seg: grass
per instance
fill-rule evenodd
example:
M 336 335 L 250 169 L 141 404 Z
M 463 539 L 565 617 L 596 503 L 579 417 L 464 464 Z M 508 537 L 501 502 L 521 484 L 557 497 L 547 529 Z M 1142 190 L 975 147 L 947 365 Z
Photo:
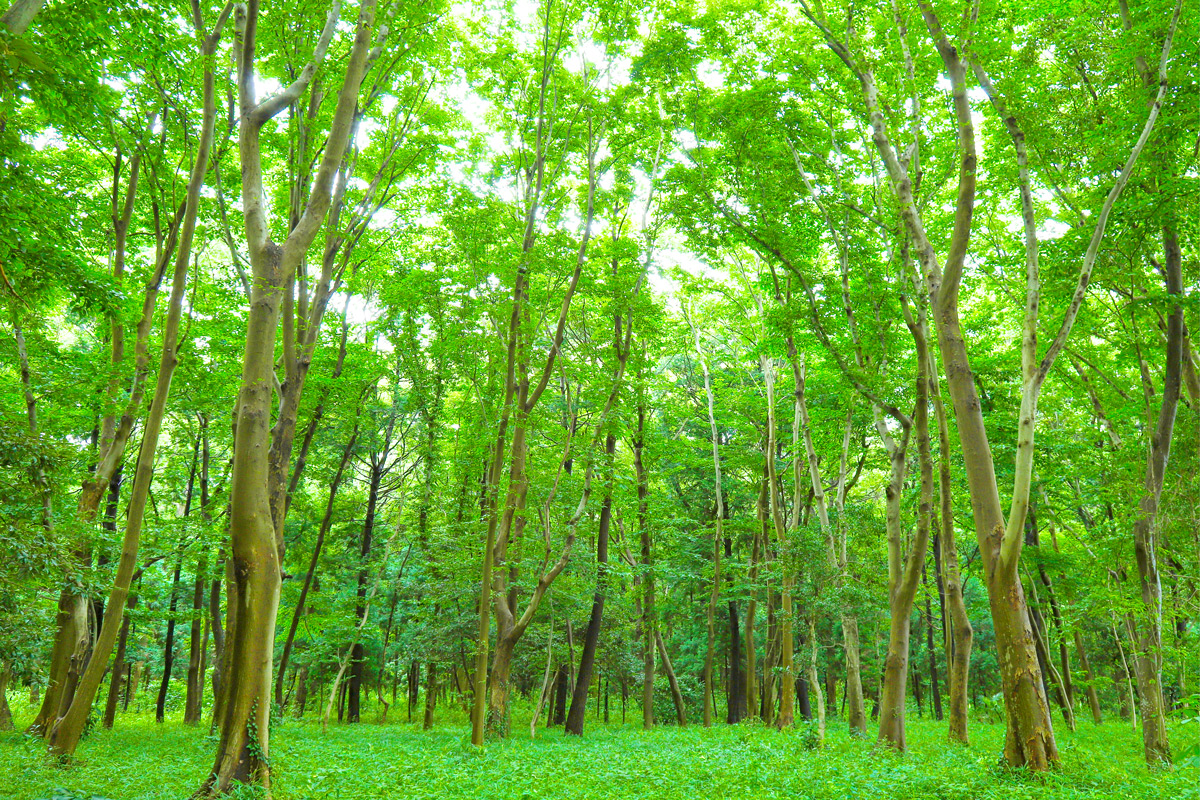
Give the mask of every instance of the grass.
M 832 721 L 824 750 L 806 749 L 804 728 L 781 732 L 755 725 L 677 728 L 664 726 L 646 733 L 634 726 L 604 725 L 589 719 L 582 741 L 551 729 L 530 740 L 527 723 L 514 725 L 512 738 L 475 751 L 462 720 L 427 731 L 402 723 L 331 726 L 324 734 L 317 722 L 285 720 L 272 731 L 275 800 L 356 800 L 406 798 L 462 798 L 495 800 L 620 798 L 634 800 L 693 800 L 697 798 L 916 800 L 986 800 L 1101 799 L 1121 800 L 1200 799 L 1200 769 L 1195 764 L 1151 775 L 1141 761 L 1140 734 L 1117 719 L 1098 727 L 1083 721 L 1077 733 L 1057 731 L 1063 767 L 1045 777 L 1000 768 L 1003 726 L 973 723 L 970 749 L 946 744 L 944 723 L 910 719 L 908 756 L 876 752 L 869 741 L 851 739 L 843 723 Z M 148 714 L 120 716 L 114 731 L 94 731 L 83 742 L 72 765 L 64 767 L 47 761 L 41 741 L 16 733 L 0 734 L 0 800 L 176 800 L 187 797 L 201 782 L 212 762 L 214 744 L 205 727 L 191 728 L 173 720 L 158 726 Z M 1196 733 L 1194 725 L 1173 729 L 1178 744 Z

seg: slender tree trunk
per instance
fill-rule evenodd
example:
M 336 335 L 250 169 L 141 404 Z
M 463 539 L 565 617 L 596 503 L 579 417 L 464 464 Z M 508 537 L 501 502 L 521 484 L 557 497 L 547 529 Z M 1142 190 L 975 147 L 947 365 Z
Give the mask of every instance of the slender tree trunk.
M 365 612 L 365 600 L 367 592 L 367 561 L 370 555 L 377 510 L 380 487 L 383 477 L 382 460 L 376 461 L 373 453 L 369 482 L 368 497 L 359 553 L 360 563 L 356 600 L 355 617 L 361 617 Z M 350 674 L 347 690 L 347 723 L 358 723 L 361 718 L 361 695 L 364 676 L 365 660 L 365 652 L 361 641 L 356 639 L 350 657 Z
M 204 679 L 204 664 L 207 639 L 207 628 L 204 624 L 206 592 L 208 577 L 208 547 L 201 545 L 197 565 L 193 592 L 192 613 L 189 640 L 189 657 L 187 677 L 187 689 L 184 720 L 186 724 L 198 724 L 202 714 Z M 199 436 L 201 446 L 200 469 L 200 507 L 205 523 L 212 522 L 208 507 L 209 497 L 209 449 L 207 433 L 207 419 L 201 416 Z
M 943 720 L 943 709 L 937 667 L 936 650 L 933 632 L 934 627 L 931 603 L 931 598 L 928 592 L 927 574 L 923 568 L 923 579 L 927 588 L 925 608 L 926 634 L 926 643 L 928 654 L 931 693 L 934 715 L 935 719 L 939 721 Z
M 123 685 L 128 691 L 126 682 L 129 674 L 129 666 L 126 662 L 127 643 L 131 624 L 130 614 L 125 614 L 118 638 L 117 647 L 111 671 L 109 692 L 106 699 L 105 710 L 102 723 L 105 729 L 112 729 L 115 723 L 115 716 Z M 130 611 L 136 606 L 137 595 L 131 594 L 127 602 L 127 606 Z
M 0 731 L 9 731 L 13 730 L 13 725 L 11 709 L 7 699 L 7 693 L 12 674 L 11 664 L 5 660 L 0 666 Z
M 173 374 L 178 361 L 176 351 L 193 238 L 215 124 L 215 80 L 210 56 L 215 52 L 229 7 L 219 17 L 211 33 L 205 34 L 198 4 L 193 6 L 193 18 L 202 44 L 204 109 L 196 153 L 189 178 L 178 237 L 167 317 L 163 329 L 163 342 L 155 389 L 144 425 L 118 566 L 106 608 L 104 621 L 89 664 L 83 674 L 77 691 L 50 732 L 49 745 L 54 755 L 73 755 L 86 723 L 123 621 L 125 606 L 136 563 L 144 514 L 154 470 L 155 453 L 170 391 Z M 139 350 L 143 349 L 149 322 L 146 329 L 138 331 Z M 107 487 L 110 472 L 101 478 Z M 139 352 L 139 364 L 145 360 L 144 352 Z
M 746 700 L 740 648 L 741 638 L 739 627 L 739 615 L 736 601 L 731 597 L 728 601 L 729 629 L 729 672 L 726 723 L 737 724 L 746 714 Z M 726 536 L 724 541 L 726 562 L 732 562 L 731 540 Z
M 1074 634 L 1074 639 L 1078 656 L 1086 677 L 1086 693 L 1094 724 L 1099 725 L 1103 722 L 1103 717 L 1096 684 L 1096 678 L 1086 651 L 1081 630 L 1075 629 Z
M 792 602 L 794 576 L 788 564 L 789 537 L 784 525 L 782 503 L 775 466 L 776 436 L 774 401 L 774 364 L 765 355 L 760 357 L 765 382 L 768 408 L 767 461 L 772 518 L 780 550 L 779 557 L 784 570 L 781 591 L 781 612 L 779 621 L 780 641 L 779 662 L 783 672 L 780 678 L 780 708 L 775 727 L 790 728 L 794 722 L 795 679 L 794 670 L 794 644 Z M 794 503 L 792 519 L 794 528 L 798 521 L 798 503 Z M 793 431 L 795 439 L 799 439 L 799 428 Z M 796 487 L 797 500 L 801 490 Z
M 745 706 L 748 713 L 757 716 L 759 712 L 755 636 L 755 619 L 757 607 L 759 568 L 762 548 L 769 539 L 769 531 L 770 521 L 768 475 L 765 450 L 756 508 L 758 523 L 754 530 L 750 565 L 748 575 L 750 595 L 747 605 L 745 632 L 746 665 L 745 682 L 746 695 Z
M 642 586 L 642 646 L 643 678 L 642 695 L 643 729 L 648 730 L 654 726 L 653 700 L 654 696 L 655 647 L 654 641 L 656 626 L 655 599 L 656 595 L 654 575 L 652 541 L 648 517 L 648 477 L 643 458 L 646 412 L 645 397 L 639 382 L 637 415 L 638 422 L 634 444 L 634 465 L 637 484 L 639 533 L 641 550 Z
M 175 642 L 175 619 L 180 582 L 180 577 L 182 562 L 182 553 L 177 561 L 173 575 L 171 596 L 169 606 L 169 613 L 163 651 L 163 672 L 156 702 L 156 722 L 163 723 L 165 718 L 165 704 L 173 670 Z
M 1170 763 L 1172 758 L 1165 718 L 1166 712 L 1162 686 L 1162 590 L 1156 541 L 1159 503 L 1169 460 L 1170 447 L 1180 394 L 1184 324 L 1182 306 L 1176 302 L 1167 321 L 1166 360 L 1162 398 L 1150 446 L 1142 499 L 1134 526 L 1134 547 L 1140 581 L 1140 596 L 1143 608 L 1131 629 L 1135 643 L 1134 664 L 1141 704 L 1144 755 L 1148 766 L 1155 767 Z M 1175 299 L 1183 292 L 1181 251 L 1173 221 L 1162 227 L 1165 255 L 1164 274 L 1167 293 Z
M 675 673 L 660 631 L 655 630 L 655 639 L 660 659 L 667 676 L 671 694 L 676 714 L 676 722 L 679 727 L 685 727 L 687 722 L 685 707 Z
M 616 436 L 611 430 L 607 435 L 605 449 L 609 473 L 606 492 L 601 508 L 597 538 L 597 581 L 589 623 L 586 632 L 570 708 L 565 722 L 565 733 L 582 736 L 588 690 L 592 676 L 607 590 L 609 536 L 612 514 L 613 473 Z
M 282 692 L 283 676 L 289 662 L 300 620 L 306 612 L 308 594 L 311 588 L 325 539 L 332 525 L 335 500 L 357 440 L 359 426 L 356 424 L 345 446 L 338 466 L 331 481 L 328 499 L 301 590 L 281 653 L 277 680 L 275 690 L 275 703 L 282 707 Z

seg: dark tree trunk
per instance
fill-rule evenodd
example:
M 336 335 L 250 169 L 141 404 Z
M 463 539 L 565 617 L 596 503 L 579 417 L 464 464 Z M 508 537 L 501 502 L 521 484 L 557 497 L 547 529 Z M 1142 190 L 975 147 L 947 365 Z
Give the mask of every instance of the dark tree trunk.
M 930 594 L 926 592 L 925 614 L 926 620 L 926 641 L 928 654 L 931 695 L 935 719 L 939 721 L 943 720 L 943 709 L 937 669 L 937 662 L 934 638 L 934 628 Z M 923 570 L 923 580 L 928 588 L 927 573 Z
M 174 659 L 174 645 L 175 619 L 182 562 L 182 553 L 174 569 L 166 636 L 163 651 L 163 673 L 157 698 L 156 707 L 156 722 L 163 723 L 165 714 L 165 704 L 172 672 Z
M 382 477 L 382 462 L 373 462 L 371 468 L 368 499 L 360 550 L 361 565 L 358 573 L 355 618 L 360 620 L 364 613 L 367 591 L 368 573 L 366 562 L 370 553 L 377 508 L 379 490 Z M 351 653 L 350 676 L 347 689 L 347 721 L 351 723 L 359 723 L 361 714 L 361 690 L 363 683 L 365 663 L 364 649 L 361 642 L 355 642 Z
M 566 714 L 566 702 L 569 691 L 568 680 L 569 680 L 568 669 L 567 665 L 559 665 L 555 680 L 553 712 L 553 725 L 557 726 L 565 724 Z
M 588 689 L 592 676 L 603 614 L 607 585 L 609 530 L 612 516 L 612 462 L 615 451 L 616 435 L 611 432 L 607 434 L 605 451 L 609 467 L 609 478 L 605 497 L 602 504 L 597 535 L 597 581 L 589 623 L 585 635 L 575 687 L 565 726 L 565 733 L 582 736 Z
M 739 629 L 739 614 L 736 601 L 731 598 L 728 603 L 730 646 L 729 655 L 729 670 L 727 716 L 727 723 L 733 724 L 741 721 L 746 715 L 746 696 L 743 679 L 741 647 L 741 637 Z M 732 551 L 730 537 L 725 537 L 724 542 L 726 561 L 732 564 Z

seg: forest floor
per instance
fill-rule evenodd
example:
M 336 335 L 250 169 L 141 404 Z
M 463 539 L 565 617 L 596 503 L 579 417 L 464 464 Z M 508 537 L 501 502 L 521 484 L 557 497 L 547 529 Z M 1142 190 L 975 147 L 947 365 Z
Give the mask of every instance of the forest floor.
M 566 738 L 560 730 L 543 730 L 531 741 L 526 717 L 510 740 L 474 750 L 465 724 L 442 724 L 427 732 L 407 723 L 332 725 L 324 734 L 318 721 L 282 721 L 272 732 L 271 752 L 276 800 L 350 800 L 422 798 L 589 800 L 593 798 L 697 800 L 701 798 L 919 800 L 930 798 L 965 800 L 1105 799 L 1134 800 L 1200 799 L 1200 768 L 1195 763 L 1150 775 L 1141 760 L 1140 734 L 1117 719 L 1098 727 L 1082 721 L 1078 732 L 1057 731 L 1063 767 L 1044 777 L 999 768 L 1004 731 L 1001 725 L 972 722 L 970 748 L 948 745 L 945 723 L 913 718 L 908 723 L 908 756 L 876 752 L 870 740 L 851 739 L 843 721 L 832 720 L 824 750 L 806 748 L 812 737 L 804 726 L 783 733 L 759 725 L 662 727 L 646 733 L 633 725 L 605 724 L 588 718 L 584 739 Z M 92 732 L 81 744 L 76 761 L 66 768 L 47 762 L 41 742 L 17 732 L 0 734 L 0 800 L 177 800 L 187 797 L 201 782 L 211 764 L 215 738 L 175 720 L 158 726 L 150 713 L 119 716 L 115 730 Z M 1196 725 L 1174 726 L 1172 741 L 1185 748 L 1198 736 Z

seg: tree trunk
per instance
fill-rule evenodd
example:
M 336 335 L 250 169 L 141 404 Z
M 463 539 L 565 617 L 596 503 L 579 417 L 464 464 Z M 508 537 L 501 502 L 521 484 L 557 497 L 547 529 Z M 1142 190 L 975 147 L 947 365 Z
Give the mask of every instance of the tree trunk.
M 727 713 L 726 723 L 737 724 L 746 714 L 746 697 L 743 681 L 742 661 L 740 649 L 741 639 L 739 628 L 739 615 L 736 601 L 731 597 L 728 601 L 729 629 L 729 671 Z M 731 540 L 727 536 L 724 541 L 726 561 L 732 562 Z
M 382 461 L 377 461 L 373 453 L 369 482 L 368 497 L 359 553 L 360 565 L 357 582 L 355 618 L 363 616 L 367 587 L 367 561 L 370 555 L 377 511 L 379 491 L 383 476 Z M 347 705 L 346 720 L 350 723 L 358 723 L 361 718 L 361 698 L 365 664 L 365 652 L 361 641 L 356 641 L 352 648 L 350 664 L 350 674 L 347 690 Z
M 338 466 L 331 481 L 328 499 L 301 590 L 281 653 L 275 692 L 275 704 L 282 707 L 282 692 L 283 676 L 289 662 L 299 623 L 307 608 L 307 597 L 313 582 L 316 569 L 325 539 L 332 525 L 335 499 L 357 440 L 359 427 L 357 422 L 345 446 Z
M 679 727 L 685 727 L 687 722 L 685 707 L 674 670 L 660 632 L 655 630 L 655 638 L 660 659 L 667 676 L 671 694 L 676 714 L 676 721 Z
M 126 660 L 127 644 L 131 622 L 130 614 L 126 614 L 123 619 L 118 639 L 116 652 L 111 670 L 110 685 L 106 701 L 102 724 L 105 729 L 112 729 L 115 723 L 115 715 L 123 686 L 126 682 L 129 672 Z M 136 605 L 138 595 L 131 595 L 127 601 L 127 606 L 130 612 Z
M 175 629 L 175 619 L 182 562 L 182 553 L 177 561 L 173 575 L 172 588 L 169 606 L 169 613 L 163 651 L 163 672 L 156 702 L 156 722 L 163 723 L 165 718 L 165 704 L 172 674 L 174 661 Z
M 11 664 L 5 660 L 0 666 L 0 731 L 9 731 L 13 730 L 13 724 L 11 710 L 7 698 L 7 691 L 12 675 L 12 671 Z
M 656 627 L 655 601 L 656 595 L 652 554 L 652 540 L 648 517 L 648 477 L 643 458 L 646 410 L 644 393 L 639 385 L 637 414 L 638 420 L 633 450 L 635 474 L 637 483 L 639 532 L 641 553 L 642 585 L 642 646 L 643 678 L 642 695 L 643 729 L 648 730 L 654 726 L 654 659 L 655 655 L 654 634 Z
M 613 462 L 616 440 L 615 434 L 611 431 L 607 434 L 605 450 L 609 473 L 605 497 L 602 503 L 597 534 L 597 581 L 589 623 L 586 631 L 571 704 L 565 723 L 565 733 L 582 736 L 588 690 L 593 672 L 607 589 L 608 557 L 609 536 L 612 514 L 613 473 L 615 466 Z
M 425 679 L 425 698 L 422 730 L 432 730 L 436 698 L 438 689 L 437 682 L 436 663 L 431 660 L 426 662 Z
M 1098 725 L 1103 722 L 1103 718 L 1096 683 L 1096 678 L 1086 651 L 1082 634 L 1077 628 L 1074 632 L 1074 639 L 1078 655 L 1086 677 L 1086 692 L 1094 724 Z
M 943 720 L 943 709 L 937 669 L 937 664 L 935 642 L 933 632 L 934 627 L 931 604 L 931 599 L 927 590 L 925 609 L 926 631 L 926 642 L 928 655 L 930 678 L 930 685 L 934 715 L 935 719 L 939 721 Z M 927 574 L 923 568 L 923 579 L 928 589 Z
M 1182 306 L 1176 302 L 1167 321 L 1166 361 L 1161 404 L 1151 441 L 1142 497 L 1134 527 L 1134 547 L 1140 580 L 1141 613 L 1134 616 L 1134 664 L 1141 704 L 1144 754 L 1147 764 L 1152 767 L 1170 763 L 1172 758 L 1165 718 L 1166 711 L 1162 687 L 1162 591 L 1156 540 L 1159 504 L 1169 459 L 1170 447 L 1180 394 L 1184 323 Z M 1167 293 L 1177 299 L 1182 293 L 1181 252 L 1173 222 L 1162 227 L 1165 256 L 1164 274 Z
M 765 381 L 768 408 L 767 459 L 768 480 L 770 488 L 771 514 L 780 551 L 779 556 L 783 570 L 781 593 L 781 612 L 779 622 L 780 639 L 779 662 L 782 672 L 779 682 L 781 688 L 779 714 L 776 720 L 776 728 L 790 728 L 794 722 L 794 646 L 792 600 L 794 577 L 788 563 L 789 537 L 784 525 L 782 503 L 775 465 L 776 435 L 774 400 L 774 363 L 764 354 L 760 359 Z M 792 519 L 794 527 L 798 522 L 798 503 L 794 503 Z M 798 426 L 794 426 L 793 438 L 799 440 Z M 796 494 L 798 499 L 801 490 L 797 485 Z

